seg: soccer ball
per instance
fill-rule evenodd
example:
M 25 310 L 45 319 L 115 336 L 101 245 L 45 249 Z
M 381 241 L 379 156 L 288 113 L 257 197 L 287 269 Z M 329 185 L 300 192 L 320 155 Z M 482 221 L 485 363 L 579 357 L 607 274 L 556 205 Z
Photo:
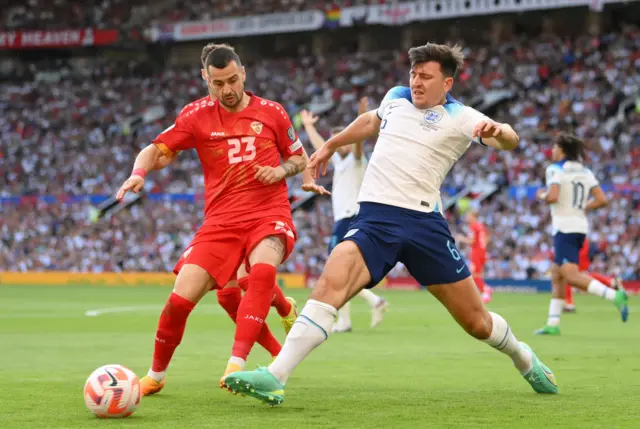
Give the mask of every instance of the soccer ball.
M 140 403 L 141 395 L 140 383 L 138 378 L 132 371 L 125 367 L 120 365 L 105 365 L 93 371 L 86 381 L 84 388 L 84 398 L 87 408 L 98 417 L 103 418 L 122 418 L 130 416 L 135 410 Z

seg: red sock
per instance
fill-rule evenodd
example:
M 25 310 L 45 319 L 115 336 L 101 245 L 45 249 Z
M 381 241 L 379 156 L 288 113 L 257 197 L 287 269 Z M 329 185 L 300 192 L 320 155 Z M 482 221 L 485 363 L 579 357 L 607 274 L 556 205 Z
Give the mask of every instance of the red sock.
M 281 288 L 275 283 L 274 289 L 274 293 L 271 305 L 275 308 L 280 316 L 284 317 L 288 316 L 292 308 L 292 304 L 288 301 L 287 301 L 285 296 Z
M 610 277 L 596 273 L 589 272 L 588 275 L 594 279 L 595 279 L 609 287 L 611 287 L 611 284 L 613 279 Z
M 291 311 L 292 305 L 286 298 L 281 288 L 275 283 L 274 294 L 271 306 L 275 308 L 281 317 L 286 317 Z M 238 280 L 238 284 L 241 289 L 245 291 L 247 290 L 249 281 L 249 277 L 248 276 Z
M 564 299 L 565 305 L 572 305 L 574 304 L 573 297 L 573 289 L 569 284 L 565 285 L 565 297 Z
M 160 318 L 157 331 L 156 336 L 152 367 L 152 371 L 161 372 L 166 370 L 171 360 L 175 350 L 180 343 L 182 339 L 188 316 L 195 306 L 194 303 L 174 293 L 172 293 L 166 303 Z
M 473 275 L 473 278 L 480 292 L 480 293 L 484 293 L 485 285 L 484 279 L 482 277 Z
M 242 298 L 242 294 L 240 288 L 231 288 L 218 289 L 217 293 L 218 301 L 221 306 L 235 323 L 237 316 L 237 312 Z M 278 341 L 271 332 L 267 324 L 265 323 L 257 339 L 257 342 L 274 357 L 280 353 L 282 347 Z
M 270 308 L 270 304 L 273 298 L 273 289 L 275 284 L 276 272 L 276 268 L 267 264 L 257 264 L 252 267 L 249 276 L 249 285 L 239 307 L 235 339 L 232 351 L 232 356 L 246 360 L 263 327 Z

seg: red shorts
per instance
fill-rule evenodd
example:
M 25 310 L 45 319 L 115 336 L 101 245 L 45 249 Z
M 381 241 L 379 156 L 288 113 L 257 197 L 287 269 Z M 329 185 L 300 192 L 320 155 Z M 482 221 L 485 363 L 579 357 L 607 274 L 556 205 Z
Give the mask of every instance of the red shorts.
M 486 250 L 482 249 L 472 249 L 470 257 L 470 267 L 472 274 L 483 274 L 486 261 Z
M 189 246 L 180 258 L 172 271 L 177 275 L 185 264 L 195 264 L 206 270 L 216 282 L 214 288 L 222 288 L 230 281 L 236 279 L 236 273 L 243 261 L 249 270 L 248 257 L 256 246 L 264 239 L 270 236 L 279 236 L 283 239 L 285 246 L 283 261 L 289 257 L 295 245 L 296 235 L 291 219 L 279 217 L 269 217 L 256 221 L 217 225 L 203 225 L 197 232 Z

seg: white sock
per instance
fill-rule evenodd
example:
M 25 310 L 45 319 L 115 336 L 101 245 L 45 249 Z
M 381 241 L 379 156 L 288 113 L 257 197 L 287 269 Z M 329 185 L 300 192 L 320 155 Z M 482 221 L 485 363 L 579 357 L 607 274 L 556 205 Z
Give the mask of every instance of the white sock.
M 338 310 L 339 319 L 338 320 L 338 325 L 342 328 L 347 328 L 352 326 L 352 323 L 350 317 L 350 302 L 347 302 L 343 307 Z
M 374 308 L 378 305 L 381 300 L 381 298 L 370 290 L 368 289 L 363 289 L 358 293 L 358 297 L 359 296 L 366 300 L 370 307 Z
M 547 326 L 559 326 L 560 322 L 560 319 L 564 305 L 564 299 L 552 298 L 550 302 L 549 311 L 548 315 Z
M 153 371 L 150 369 L 147 374 L 147 375 L 157 382 L 162 382 L 164 379 L 166 375 L 166 371 L 157 372 Z
M 228 363 L 228 365 L 233 364 L 239 365 L 242 369 L 243 371 L 245 368 L 246 362 L 244 359 L 237 357 L 232 356 L 229 360 Z
M 308 300 L 306 304 L 288 335 L 281 351 L 275 360 L 267 369 L 284 385 L 293 371 L 306 357 L 310 352 L 326 340 L 331 331 L 337 315 L 337 311 L 333 306 L 314 300 Z
M 533 368 L 533 359 L 532 354 L 521 345 L 513 334 L 507 322 L 498 314 L 490 312 L 493 322 L 493 327 L 490 337 L 485 342 L 497 350 L 509 356 L 512 360 L 514 364 L 521 374 L 526 374 Z
M 602 283 L 597 280 L 593 279 L 589 284 L 587 290 L 590 294 L 602 297 L 608 300 L 613 301 L 616 296 L 616 290 L 608 287 Z

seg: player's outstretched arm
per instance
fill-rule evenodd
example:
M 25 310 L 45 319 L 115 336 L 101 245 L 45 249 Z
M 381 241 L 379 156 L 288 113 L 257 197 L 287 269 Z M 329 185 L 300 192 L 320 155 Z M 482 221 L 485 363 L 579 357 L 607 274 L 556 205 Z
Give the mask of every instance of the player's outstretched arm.
M 362 158 L 364 150 L 364 140 L 360 140 L 356 142 L 355 147 L 353 152 L 355 159 L 359 160 Z M 362 97 L 359 102 L 358 111 L 358 116 L 365 114 L 369 109 L 369 102 L 367 97 Z
M 335 152 L 339 147 L 347 145 L 353 142 L 363 141 L 378 134 L 380 129 L 381 121 L 375 110 L 371 110 L 361 115 L 342 131 L 330 139 L 317 151 L 311 157 L 308 167 L 316 178 L 321 174 L 326 174 L 327 164 Z
M 498 123 L 488 119 L 479 122 L 475 127 L 473 131 L 473 138 L 481 138 L 481 142 L 486 145 L 501 150 L 513 150 L 519 145 L 519 137 L 510 125 L 505 123 Z
M 157 166 L 162 156 L 162 152 L 154 144 L 150 144 L 141 151 L 136 158 L 131 176 L 123 183 L 118 192 L 116 197 L 118 200 L 122 200 L 128 191 L 138 192 L 144 187 L 144 178 L 148 172 Z
M 313 113 L 307 110 L 302 110 L 300 113 L 300 117 L 310 142 L 314 148 L 316 150 L 320 149 L 325 142 L 324 138 L 320 135 L 315 126 L 315 124 L 319 119 L 318 117 L 313 115 Z
M 302 172 L 303 183 L 301 187 L 304 191 L 313 193 L 319 195 L 331 195 L 331 193 L 322 186 L 316 183 L 310 170 L 305 168 Z M 307 163 L 308 165 L 309 159 L 306 150 L 302 149 Z

